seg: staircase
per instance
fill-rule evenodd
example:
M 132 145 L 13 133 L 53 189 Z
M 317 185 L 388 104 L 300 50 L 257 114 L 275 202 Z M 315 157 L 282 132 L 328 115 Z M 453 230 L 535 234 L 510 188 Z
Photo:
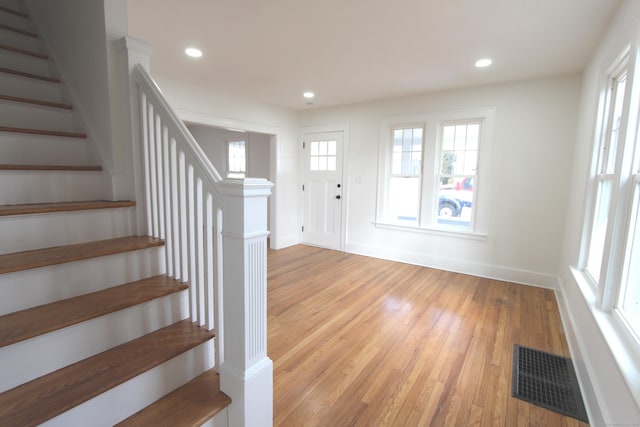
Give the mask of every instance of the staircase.
M 77 113 L 67 101 L 64 84 L 56 76 L 55 69 L 19 0 L 1 0 L 0 7 L 0 426 L 56 425 L 73 426 L 227 425 L 227 408 L 231 399 L 220 391 L 220 379 L 215 367 L 214 332 L 190 321 L 188 284 L 167 277 L 165 240 L 136 235 L 136 202 L 105 200 L 107 172 L 103 171 Z

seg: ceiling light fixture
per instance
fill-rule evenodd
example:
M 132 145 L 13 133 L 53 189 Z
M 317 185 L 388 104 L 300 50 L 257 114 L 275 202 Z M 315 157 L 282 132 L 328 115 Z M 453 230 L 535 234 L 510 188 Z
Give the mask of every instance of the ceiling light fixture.
M 191 57 L 195 58 L 199 58 L 203 56 L 203 54 L 201 50 L 197 48 L 193 47 L 189 47 L 185 49 L 185 54 Z
M 477 61 L 476 60 L 475 66 L 478 68 L 484 68 L 489 66 L 492 64 L 492 60 L 488 58 L 484 58 Z
M 315 94 L 313 92 L 309 91 L 303 93 L 304 98 L 311 99 L 315 97 Z

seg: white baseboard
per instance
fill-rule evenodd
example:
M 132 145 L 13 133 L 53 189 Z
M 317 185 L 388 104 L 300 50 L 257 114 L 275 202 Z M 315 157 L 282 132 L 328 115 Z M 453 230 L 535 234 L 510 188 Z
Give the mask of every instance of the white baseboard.
M 353 243 L 347 243 L 346 252 L 417 265 L 465 274 L 544 288 L 558 289 L 558 276 L 527 270 L 495 265 L 480 263 L 463 259 L 434 256 L 416 252 L 391 249 L 387 247 L 383 247 Z

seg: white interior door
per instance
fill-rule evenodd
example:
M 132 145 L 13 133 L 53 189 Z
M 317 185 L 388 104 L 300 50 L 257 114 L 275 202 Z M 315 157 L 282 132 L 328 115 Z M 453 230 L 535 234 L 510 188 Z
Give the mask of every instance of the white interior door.
M 304 196 L 303 243 L 339 250 L 341 249 L 342 211 L 342 164 L 343 132 L 329 132 L 327 133 L 315 133 L 305 134 L 303 149 L 305 161 L 305 176 L 303 188 Z

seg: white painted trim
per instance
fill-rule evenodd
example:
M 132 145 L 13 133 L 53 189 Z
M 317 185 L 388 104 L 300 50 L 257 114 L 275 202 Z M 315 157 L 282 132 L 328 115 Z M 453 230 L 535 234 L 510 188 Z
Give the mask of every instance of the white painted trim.
M 306 135 L 319 133 L 340 132 L 343 134 L 342 152 L 342 198 L 341 215 L 342 219 L 341 223 L 340 240 L 339 250 L 345 251 L 347 239 L 348 223 L 348 208 L 350 197 L 350 178 L 348 164 L 349 160 L 350 132 L 350 124 L 347 123 L 328 125 L 316 125 L 301 127 L 298 148 L 298 182 L 298 189 L 301 189 L 305 178 L 305 154 L 301 144 Z M 304 219 L 304 196 L 298 198 L 299 203 L 298 210 L 299 218 Z M 301 228 L 298 232 L 297 242 L 303 241 Z
M 406 263 L 487 278 L 543 288 L 558 289 L 558 277 L 550 274 L 502 266 L 481 263 L 454 258 L 449 258 L 429 255 L 419 252 L 395 250 L 385 246 L 375 246 L 348 242 L 346 246 L 346 252 Z
M 640 414 L 640 364 L 635 356 L 638 352 L 638 344 L 633 341 L 628 332 L 619 322 L 614 314 L 605 312 L 599 309 L 596 294 L 581 271 L 573 267 L 569 267 L 570 276 L 582 297 L 585 311 L 590 316 L 589 321 L 596 325 L 596 328 L 589 328 L 586 319 L 579 319 L 575 317 L 576 309 L 569 311 L 568 307 L 577 305 L 577 301 L 568 301 L 567 296 L 563 293 L 563 304 L 559 305 L 562 314 L 570 322 L 564 326 L 568 336 L 573 336 L 575 354 L 583 363 L 583 370 L 576 369 L 581 386 L 596 397 L 595 402 L 590 402 L 588 409 L 607 423 L 621 421 L 617 418 L 619 411 L 613 405 L 617 404 L 615 396 L 610 394 L 608 388 L 601 385 L 603 374 L 611 381 L 612 375 L 611 368 L 617 370 L 635 402 L 636 406 L 635 411 Z M 615 363 L 610 366 L 602 366 L 602 356 L 595 357 L 590 353 L 587 341 L 593 340 L 595 335 L 606 343 L 607 354 Z

